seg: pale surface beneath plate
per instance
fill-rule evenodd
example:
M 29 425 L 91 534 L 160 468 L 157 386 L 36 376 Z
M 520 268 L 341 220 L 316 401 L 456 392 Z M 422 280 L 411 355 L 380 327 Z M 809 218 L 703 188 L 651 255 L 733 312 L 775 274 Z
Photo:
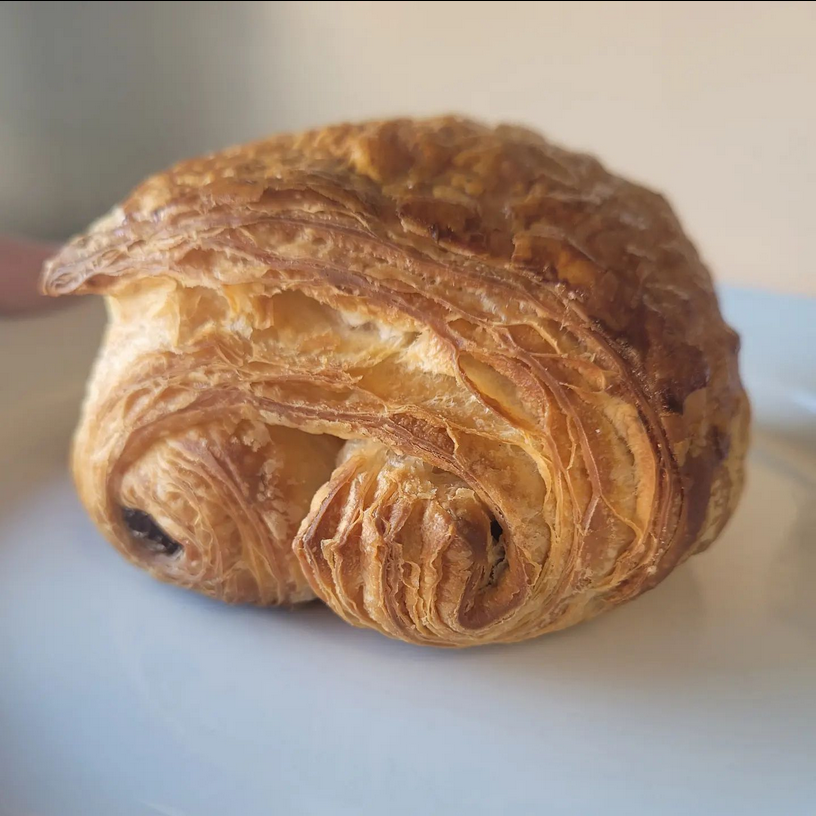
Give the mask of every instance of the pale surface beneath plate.
M 755 403 L 756 431 L 746 496 L 721 541 L 643 598 L 590 624 L 524 644 L 456 652 L 420 649 L 350 628 L 316 603 L 295 612 L 230 608 L 157 583 L 125 563 L 92 529 L 74 495 L 65 467 L 67 439 L 75 418 L 79 391 L 102 323 L 98 303 L 88 302 L 61 314 L 0 325 L 0 808 L 1 816 L 185 816 L 420 813 L 677 814 L 811 814 L 816 800 L 816 490 L 816 303 L 732 291 L 725 296 L 726 313 L 744 335 L 744 370 Z

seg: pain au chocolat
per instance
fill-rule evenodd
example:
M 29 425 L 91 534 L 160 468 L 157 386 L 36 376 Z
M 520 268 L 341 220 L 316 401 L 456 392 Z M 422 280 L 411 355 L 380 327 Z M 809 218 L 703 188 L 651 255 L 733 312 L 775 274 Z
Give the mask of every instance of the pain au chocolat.
M 50 295 L 84 293 L 104 295 L 110 318 L 75 439 L 72 465 L 81 498 L 97 527 L 126 557 L 159 578 L 231 602 L 290 605 L 318 597 L 347 622 L 418 644 L 466 646 L 526 639 L 587 619 L 650 590 L 687 557 L 709 546 L 732 513 L 741 491 L 750 412 L 737 369 L 738 337 L 722 319 L 711 278 L 664 197 L 608 173 L 595 159 L 556 147 L 527 129 L 448 118 L 372 122 L 283 135 L 182 163 L 142 183 L 124 203 L 67 245 L 45 267 L 42 289 Z

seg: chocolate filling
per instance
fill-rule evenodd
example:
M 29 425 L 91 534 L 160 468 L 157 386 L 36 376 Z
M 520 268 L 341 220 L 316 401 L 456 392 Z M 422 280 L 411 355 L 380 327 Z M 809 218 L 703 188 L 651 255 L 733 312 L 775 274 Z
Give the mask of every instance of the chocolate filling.
M 182 545 L 166 534 L 150 515 L 140 510 L 129 508 L 122 508 L 122 517 L 132 536 L 142 542 L 147 549 L 154 553 L 171 556 L 179 553 L 182 549 Z

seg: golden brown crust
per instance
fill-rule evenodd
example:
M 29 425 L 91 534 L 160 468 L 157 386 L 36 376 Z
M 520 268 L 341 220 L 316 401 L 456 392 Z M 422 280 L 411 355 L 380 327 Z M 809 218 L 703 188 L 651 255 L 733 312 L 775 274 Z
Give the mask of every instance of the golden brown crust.
M 109 297 L 112 319 L 77 436 L 75 470 L 82 497 L 98 524 L 124 552 L 162 577 L 232 600 L 293 603 L 313 591 L 347 620 L 411 641 L 455 646 L 521 639 L 577 622 L 648 590 L 689 554 L 707 546 L 725 523 L 740 494 L 749 410 L 737 370 L 738 338 L 721 318 L 709 274 L 663 198 L 609 174 L 592 158 L 558 149 L 528 130 L 443 118 L 377 122 L 281 136 L 181 164 L 145 182 L 123 205 L 71 243 L 48 265 L 42 282 L 46 293 L 99 292 Z M 144 555 L 122 521 L 121 507 L 137 503 L 185 546 L 183 557 Z

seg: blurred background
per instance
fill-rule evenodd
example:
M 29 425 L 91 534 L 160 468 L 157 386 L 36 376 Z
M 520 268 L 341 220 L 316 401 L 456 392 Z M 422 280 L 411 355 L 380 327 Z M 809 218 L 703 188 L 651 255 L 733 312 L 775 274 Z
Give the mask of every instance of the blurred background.
M 816 295 L 816 278 L 805 242 L 811 240 L 816 202 L 816 3 L 445 2 L 0 2 L 0 233 L 60 240 L 102 214 L 144 176 L 182 158 L 274 132 L 362 118 L 458 112 L 491 121 L 510 120 L 531 125 L 563 145 L 597 154 L 610 168 L 666 192 L 720 282 Z

